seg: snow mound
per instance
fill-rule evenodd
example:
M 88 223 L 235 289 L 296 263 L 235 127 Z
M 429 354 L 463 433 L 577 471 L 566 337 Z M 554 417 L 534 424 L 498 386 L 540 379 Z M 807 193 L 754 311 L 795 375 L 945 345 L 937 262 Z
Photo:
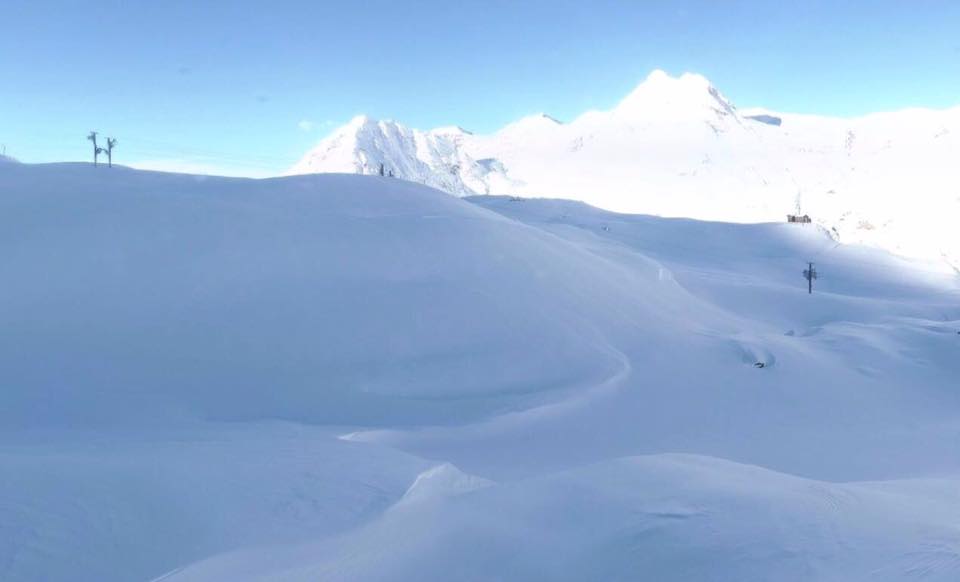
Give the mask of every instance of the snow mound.
M 149 431 L 45 432 L 41 439 L 4 432 L 0 450 L 0 578 L 6 582 L 30 582 L 45 580 L 145 581 L 183 565 L 241 547 L 302 542 L 347 531 L 385 512 L 401 498 L 407 485 L 430 464 L 403 453 L 337 441 L 317 427 L 236 423 Z
M 648 579 L 691 582 L 755 580 L 812 581 L 851 580 L 912 580 L 953 581 L 960 573 L 960 533 L 955 524 L 960 515 L 960 497 L 947 481 L 834 484 L 814 481 L 708 457 L 684 455 L 659 455 L 619 459 L 510 485 L 489 487 L 470 495 L 440 500 L 411 512 L 389 514 L 372 525 L 327 542 L 265 554 L 261 552 L 235 554 L 200 563 L 170 577 L 167 582 L 195 582 L 230 579 L 239 581 L 406 580 L 494 579 L 501 580 L 611 580 Z M 938 510 L 952 501 L 952 509 Z
M 11 239 L 0 273 L 6 283 L 0 313 L 7 329 L 0 362 L 12 387 L 0 394 L 0 419 L 15 424 L 134 422 L 173 415 L 222 419 L 281 418 L 374 425 L 456 421 L 536 405 L 620 373 L 623 359 L 596 330 L 625 326 L 625 314 L 636 321 L 662 321 L 674 288 L 599 264 L 593 255 L 545 233 L 429 188 L 400 180 L 343 175 L 303 176 L 259 181 L 164 174 L 78 165 L 7 165 L 0 172 L 0 221 Z M 656 326 L 655 334 L 681 341 L 683 322 Z M 637 304 L 635 294 L 646 287 L 647 301 Z
M 419 474 L 414 482 L 407 490 L 397 506 L 403 507 L 435 499 L 457 495 L 491 486 L 493 482 L 487 479 L 464 473 L 450 463 L 443 463 Z

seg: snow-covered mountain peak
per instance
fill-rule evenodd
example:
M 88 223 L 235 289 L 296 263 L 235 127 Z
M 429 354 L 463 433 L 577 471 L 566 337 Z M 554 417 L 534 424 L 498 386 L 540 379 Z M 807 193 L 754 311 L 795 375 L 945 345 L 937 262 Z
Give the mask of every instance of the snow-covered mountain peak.
M 693 73 L 684 73 L 678 77 L 673 77 L 661 70 L 655 70 L 649 76 L 615 107 L 614 113 L 620 117 L 631 118 L 663 118 L 674 119 L 678 117 L 688 118 L 697 110 L 707 110 L 721 116 L 735 115 L 735 107 L 704 76 Z
M 948 218 L 958 213 L 956 150 L 960 145 L 960 107 L 943 110 L 908 110 L 844 119 L 755 108 L 736 109 L 704 76 L 687 72 L 677 77 L 655 70 L 612 110 L 587 112 L 562 124 L 544 113 L 525 117 L 492 134 L 474 135 L 452 126 L 422 132 L 395 122 L 378 122 L 361 115 L 320 142 L 289 173 L 380 173 L 426 184 L 456 195 L 501 194 L 524 197 L 558 197 L 582 200 L 611 210 L 738 222 L 779 221 L 799 210 L 843 241 L 873 244 L 907 255 L 948 258 L 951 264 L 960 264 L 960 240 Z
M 361 127 L 366 125 L 375 120 L 365 114 L 359 114 L 352 118 L 346 125 L 348 127 Z
M 376 132 L 381 125 L 392 123 L 389 121 L 383 121 L 375 119 L 365 114 L 358 114 L 349 121 L 332 132 L 331 136 L 340 134 L 347 135 L 354 135 L 358 133 L 371 132 Z
M 489 193 L 489 182 L 499 183 L 496 177 L 504 173 L 502 164 L 497 159 L 490 157 L 475 158 L 467 154 L 461 146 L 464 140 L 472 137 L 471 133 L 457 126 L 448 126 L 426 131 L 411 128 L 394 121 L 379 121 L 361 114 L 325 138 L 302 158 L 288 173 L 293 174 L 326 173 L 349 173 L 373 175 L 378 174 L 421 183 L 458 195 Z

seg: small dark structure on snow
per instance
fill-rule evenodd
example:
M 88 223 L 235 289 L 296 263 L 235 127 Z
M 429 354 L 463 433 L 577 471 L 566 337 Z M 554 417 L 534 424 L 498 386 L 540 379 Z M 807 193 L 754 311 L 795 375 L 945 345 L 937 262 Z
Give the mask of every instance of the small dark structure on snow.
M 808 268 L 803 271 L 804 278 L 808 281 L 808 294 L 812 294 L 812 281 L 818 278 L 818 274 L 813 262 L 808 262 Z
M 94 163 L 95 167 L 98 162 L 98 156 L 105 151 L 104 149 L 98 146 L 97 141 L 98 132 L 92 131 L 86 138 L 93 143 Z
M 801 223 L 805 224 L 813 222 L 809 216 L 805 214 L 801 215 L 787 214 L 787 223 Z
M 112 167 L 112 152 L 117 143 L 117 140 L 113 138 L 107 138 L 107 148 L 101 148 L 102 151 L 105 151 L 108 157 L 108 167 Z

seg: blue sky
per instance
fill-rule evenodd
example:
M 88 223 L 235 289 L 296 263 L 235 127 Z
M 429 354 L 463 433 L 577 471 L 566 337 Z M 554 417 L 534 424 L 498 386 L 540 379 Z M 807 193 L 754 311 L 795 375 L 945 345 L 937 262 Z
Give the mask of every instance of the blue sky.
M 398 120 L 419 128 L 453 124 L 486 133 L 524 115 L 542 111 L 566 120 L 590 108 L 610 108 L 654 68 L 702 73 L 739 106 L 764 106 L 778 110 L 846 116 L 911 106 L 944 107 L 960 105 L 960 2 L 953 0 L 806 1 L 802 2 L 693 1 L 412 1 L 146 1 L 3 0 L 0 11 L 0 145 L 25 162 L 87 159 L 89 129 L 118 137 L 118 159 L 174 168 L 220 169 L 232 173 L 272 173 L 286 168 L 328 131 L 359 113 Z

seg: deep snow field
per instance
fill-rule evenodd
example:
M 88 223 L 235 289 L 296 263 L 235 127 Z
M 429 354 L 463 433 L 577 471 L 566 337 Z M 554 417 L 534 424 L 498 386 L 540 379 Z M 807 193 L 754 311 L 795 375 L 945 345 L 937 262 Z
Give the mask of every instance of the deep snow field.
M 814 225 L 712 223 L 605 212 L 577 202 L 493 197 L 457 198 L 417 184 L 372 176 L 314 175 L 258 180 L 190 176 L 71 164 L 1 164 L 0 185 L 0 581 L 297 581 L 356 580 L 957 581 L 960 567 L 960 277 L 941 263 L 901 259 L 877 249 L 838 244 Z M 814 260 L 820 275 L 809 295 L 801 271 Z

